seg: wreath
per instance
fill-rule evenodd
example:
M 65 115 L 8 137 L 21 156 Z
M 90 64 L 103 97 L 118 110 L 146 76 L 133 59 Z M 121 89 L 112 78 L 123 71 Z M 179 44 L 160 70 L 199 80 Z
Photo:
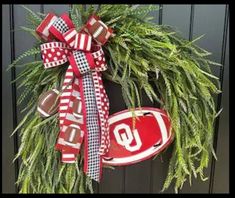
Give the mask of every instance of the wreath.
M 81 31 L 88 20 L 101 20 L 110 34 L 106 40 L 100 40 L 102 52 L 98 60 L 105 58 L 108 68 L 101 67 L 103 78 L 121 86 L 123 99 L 129 111 L 137 107 L 141 108 L 142 100 L 142 93 L 146 94 L 152 103 L 157 104 L 166 111 L 170 118 L 173 132 L 175 137 L 174 145 L 166 179 L 162 189 L 164 192 L 174 180 L 176 193 L 188 178 L 190 183 L 193 175 L 195 179 L 199 174 L 201 179 L 205 181 L 204 170 L 208 165 L 211 153 L 216 157 L 213 148 L 213 124 L 217 114 L 213 96 L 221 91 L 217 88 L 218 78 L 211 74 L 210 65 L 220 65 L 206 58 L 211 54 L 193 43 L 201 37 L 191 41 L 184 39 L 169 26 L 154 24 L 149 16 L 149 12 L 157 10 L 157 6 L 150 5 L 146 6 L 110 5 L 96 6 L 90 5 L 85 6 L 79 5 L 71 5 L 69 12 L 69 18 L 74 26 L 73 31 Z M 20 157 L 22 161 L 19 171 L 17 183 L 20 187 L 20 193 L 76 193 L 93 192 L 92 183 L 92 178 L 83 172 L 84 155 L 81 151 L 76 157 L 76 163 L 61 163 L 61 153 L 55 149 L 59 129 L 59 113 L 43 118 L 37 110 L 38 106 L 38 101 L 42 94 L 55 88 L 62 87 L 70 64 L 64 61 L 61 66 L 44 69 L 45 64 L 49 61 L 42 57 L 42 45 L 46 49 L 49 36 L 45 38 L 35 31 L 43 22 L 48 15 L 34 12 L 25 7 L 28 12 L 29 26 L 21 28 L 34 36 L 36 40 L 35 46 L 22 54 L 11 64 L 10 68 L 19 66 L 24 68 L 14 81 L 20 81 L 18 88 L 23 87 L 23 91 L 18 99 L 18 104 L 27 101 L 23 110 L 26 114 L 13 133 L 20 130 L 21 144 L 15 159 Z M 20 65 L 23 58 L 32 56 L 34 60 Z M 75 63 L 78 54 L 73 54 Z M 79 70 L 77 75 L 81 75 L 83 71 Z M 62 15 L 59 20 L 64 22 Z

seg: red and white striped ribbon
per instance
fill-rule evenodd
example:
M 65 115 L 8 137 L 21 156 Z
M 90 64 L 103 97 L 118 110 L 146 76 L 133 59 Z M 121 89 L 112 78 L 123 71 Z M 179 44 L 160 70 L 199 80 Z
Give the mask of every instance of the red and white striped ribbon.
M 72 84 L 74 77 L 73 69 L 72 68 L 70 64 L 67 70 L 65 75 L 64 80 L 62 87 L 62 93 L 60 97 L 59 115 L 60 121 L 60 128 L 62 128 L 64 123 L 65 116 L 69 106 L 70 99 L 72 92 Z
M 78 79 L 75 77 L 71 66 L 69 66 L 66 73 L 64 80 L 62 93 L 60 99 L 59 113 L 60 127 L 60 131 L 56 145 L 56 149 L 61 150 L 62 152 L 62 162 L 71 163 L 76 161 L 76 154 L 78 154 L 84 137 L 84 132 L 83 128 L 84 122 L 82 111 L 80 92 L 79 88 Z M 74 109 L 74 104 L 78 104 L 78 108 Z M 69 158 L 67 160 L 66 156 Z

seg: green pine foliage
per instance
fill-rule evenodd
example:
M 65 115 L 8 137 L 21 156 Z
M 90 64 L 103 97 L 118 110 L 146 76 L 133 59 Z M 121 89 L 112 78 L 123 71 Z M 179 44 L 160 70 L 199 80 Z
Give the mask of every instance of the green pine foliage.
M 188 178 L 190 183 L 193 175 L 196 179 L 198 176 L 205 181 L 204 171 L 208 164 L 213 148 L 213 126 L 216 115 L 215 105 L 213 97 L 220 92 L 215 84 L 219 79 L 211 74 L 210 65 L 220 65 L 207 59 L 210 53 L 194 44 L 198 38 L 191 42 L 178 35 L 171 27 L 164 25 L 157 25 L 151 22 L 148 13 L 158 9 L 155 5 L 131 7 L 127 5 L 110 5 L 106 4 L 96 8 L 91 5 L 84 6 L 80 5 L 73 5 L 69 13 L 78 30 L 85 23 L 91 14 L 96 13 L 108 25 L 113 28 L 115 34 L 104 47 L 109 68 L 104 74 L 104 78 L 121 85 L 123 98 L 127 107 L 131 109 L 137 106 L 141 107 L 141 92 L 145 92 L 151 101 L 159 103 L 168 113 L 171 119 L 173 133 L 175 137 L 173 153 L 170 162 L 167 176 L 162 190 L 167 189 L 173 181 L 176 193 Z M 68 64 L 55 68 L 45 70 L 42 61 L 37 59 L 40 55 L 39 40 L 34 31 L 45 15 L 41 13 L 35 13 L 26 8 L 29 12 L 29 27 L 22 27 L 23 30 L 27 31 L 37 39 L 35 46 L 24 53 L 12 63 L 9 67 L 21 67 L 25 68 L 17 78 L 20 82 L 19 86 L 25 88 L 18 100 L 19 104 L 26 98 L 30 98 L 24 110 L 28 112 L 15 131 L 20 129 L 21 144 L 16 158 L 20 157 L 22 161 L 17 182 L 20 188 L 20 193 L 93 193 L 92 182 L 83 172 L 83 155 L 78 155 L 78 164 L 61 164 L 60 159 L 60 153 L 54 149 L 57 135 L 59 130 L 58 125 L 58 114 L 43 120 L 36 111 L 36 107 L 39 95 L 52 88 L 60 88 Z M 34 57 L 36 61 L 20 64 L 27 55 Z

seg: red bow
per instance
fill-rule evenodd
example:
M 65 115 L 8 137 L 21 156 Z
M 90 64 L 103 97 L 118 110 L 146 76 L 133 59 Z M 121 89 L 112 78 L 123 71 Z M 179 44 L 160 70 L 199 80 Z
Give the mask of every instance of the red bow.
M 85 26 L 78 33 L 74 25 L 67 14 L 63 14 L 57 18 L 53 13 L 49 13 L 38 27 L 36 31 L 40 37 L 47 41 L 52 41 L 41 45 L 42 58 L 44 63 L 45 68 L 55 67 L 63 64 L 68 61 L 70 64 L 66 72 L 63 84 L 62 91 L 60 98 L 59 114 L 60 124 L 60 131 L 55 149 L 61 150 L 62 154 L 62 162 L 67 163 L 74 163 L 76 160 L 76 156 L 79 152 L 84 138 L 85 142 L 84 151 L 84 170 L 93 180 L 100 181 L 102 167 L 101 166 L 102 161 L 101 156 L 108 152 L 110 143 L 108 122 L 109 102 L 103 84 L 100 71 L 106 70 L 107 66 L 101 45 L 105 44 L 108 39 L 112 34 L 112 30 L 108 27 L 96 16 L 91 16 Z M 53 41 L 53 39 L 58 41 Z

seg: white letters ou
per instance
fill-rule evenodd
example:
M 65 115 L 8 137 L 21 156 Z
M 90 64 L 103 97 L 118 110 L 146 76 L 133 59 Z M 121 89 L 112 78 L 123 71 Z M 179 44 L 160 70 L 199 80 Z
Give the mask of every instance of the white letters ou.
M 131 130 L 129 126 L 125 124 L 119 124 L 121 125 L 117 125 L 114 130 L 114 133 L 117 143 L 123 146 L 125 146 L 126 149 L 132 152 L 138 150 L 139 150 L 142 145 L 142 143 L 140 139 L 139 134 L 136 128 L 133 132 Z M 133 139 L 135 139 L 136 145 L 134 146 L 129 145 L 132 143 Z M 125 130 L 125 133 L 120 134 L 119 130 Z

